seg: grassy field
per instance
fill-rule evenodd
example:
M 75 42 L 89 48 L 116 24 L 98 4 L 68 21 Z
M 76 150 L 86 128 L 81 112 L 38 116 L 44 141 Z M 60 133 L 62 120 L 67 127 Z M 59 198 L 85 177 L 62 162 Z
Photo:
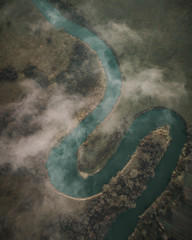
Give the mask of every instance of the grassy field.
M 135 114 L 149 108 L 156 106 L 164 106 L 173 109 L 183 116 L 189 125 L 191 125 L 192 116 L 191 107 L 191 93 L 192 89 L 191 80 L 192 73 L 190 65 L 191 61 L 191 17 L 190 10 L 191 4 L 187 3 L 183 4 L 179 1 L 170 2 L 162 1 L 143 1 L 140 3 L 133 1 L 102 1 L 70 1 L 75 7 L 76 13 L 83 16 L 82 24 L 98 34 L 103 39 L 113 48 L 117 56 L 119 62 L 123 80 L 121 96 L 113 111 L 108 117 L 97 129 L 89 139 L 90 142 L 96 142 L 96 145 L 87 144 L 86 151 L 93 152 L 92 156 L 97 155 L 100 150 L 102 138 L 100 136 L 100 141 L 96 141 L 102 132 L 105 137 L 105 144 L 107 149 L 113 136 L 117 126 L 121 126 L 123 116 L 129 116 L 129 125 Z M 109 127 L 110 124 L 112 130 L 106 131 Z M 74 14 L 70 17 L 75 19 Z
M 192 34 L 191 21 L 192 23 L 191 11 L 192 5 L 190 1 L 168 1 L 163 0 L 159 1 L 116 1 L 93 1 L 83 0 L 83 1 L 71 0 L 69 10 L 64 10 L 72 20 L 76 21 L 94 32 L 111 46 L 115 53 L 119 62 L 123 80 L 121 97 L 113 110 L 81 147 L 78 154 L 78 160 L 81 171 L 91 174 L 96 171 L 106 163 L 106 157 L 110 157 L 116 148 L 113 140 L 116 133 L 119 133 L 120 137 L 116 137 L 117 146 L 123 136 L 122 125 L 125 131 L 137 113 L 155 106 L 164 106 L 172 109 L 179 113 L 186 121 L 189 128 L 191 128 L 192 114 L 191 108 L 192 98 L 192 91 L 191 78 L 192 74 L 191 65 L 191 40 Z M 178 216 L 183 216 L 186 206 L 191 205 L 190 191 L 186 185 L 184 191 L 185 205 L 177 213 L 173 215 L 173 227 L 178 227 L 177 220 Z M 191 234 L 188 228 L 179 228 L 180 233 L 172 231 L 172 238 L 180 239 Z M 183 162 L 178 165 L 177 175 L 182 178 L 185 171 L 182 166 Z M 145 219 L 140 227 L 142 227 L 135 230 L 138 234 L 133 237 L 140 239 L 141 228 L 145 228 Z M 145 239 L 154 239 L 153 232 L 146 234 L 145 230 L 142 236 Z M 179 196 L 170 197 L 172 203 L 178 202 Z M 101 152 L 108 155 L 102 158 L 98 162 L 98 157 Z M 153 229 L 162 229 L 157 220 L 156 225 Z M 61 10 L 62 3 L 69 3 L 69 1 L 61 0 L 59 5 Z M 155 203 L 156 208 L 162 209 L 159 205 Z M 192 220 L 187 217 L 189 224 Z M 167 207 L 170 207 L 169 202 L 167 202 Z M 149 212 L 154 209 L 150 208 Z
M 28 239 L 67 239 L 91 239 L 91 235 L 86 238 L 86 234 L 103 230 L 99 212 L 103 212 L 102 207 L 97 213 L 97 219 L 91 217 L 94 211 L 90 202 L 76 201 L 69 199 L 58 193 L 50 183 L 46 168 L 46 163 L 50 147 L 56 142 L 55 137 L 61 138 L 66 134 L 99 103 L 104 93 L 106 83 L 104 73 L 96 54 L 76 39 L 64 32 L 55 30 L 39 13 L 30 0 L 11 0 L 0 2 L 0 104 L 1 155 L 0 182 L 0 238 L 13 240 Z M 82 151 L 88 162 L 90 153 L 92 158 L 97 157 L 100 152 L 107 152 L 107 156 L 97 165 L 88 169 L 85 165 L 82 171 L 93 171 L 104 164 L 115 150 L 136 114 L 146 109 L 156 106 L 165 106 L 177 111 L 187 122 L 191 127 L 192 116 L 191 105 L 192 101 L 191 38 L 191 2 L 178 0 L 174 1 L 145 1 L 126 0 L 114 1 L 62 0 L 58 1 L 50 0 L 56 6 L 69 18 L 93 31 L 113 49 L 117 57 L 122 75 L 122 90 L 120 98 L 113 110 L 88 139 L 87 146 Z M 160 227 L 155 221 L 154 228 L 145 227 L 149 231 L 148 236 L 144 231 L 142 237 L 148 240 L 153 230 Z M 60 100 L 69 112 L 69 117 L 65 112 L 65 108 L 57 108 Z M 136 232 L 140 238 L 141 231 L 137 227 Z M 36 138 L 32 139 L 33 133 L 39 133 Z M 84 235 L 77 235 L 83 229 L 85 230 Z M 53 127 L 55 122 L 58 126 L 56 132 Z M 26 156 L 22 155 L 28 151 L 32 155 Z M 139 227 L 144 229 L 144 220 Z M 101 206 L 105 206 L 105 202 L 101 202 Z M 42 132 L 47 134 L 42 138 Z M 183 169 L 178 174 L 183 175 Z M 92 204 L 97 206 L 97 200 Z M 60 115 L 64 119 L 58 120 Z
M 49 232 L 50 225 L 62 216 L 73 216 L 82 209 L 84 203 L 73 201 L 59 194 L 49 182 L 46 164 L 51 146 L 67 133 L 99 103 L 103 96 L 106 84 L 105 74 L 96 54 L 88 46 L 61 30 L 56 30 L 42 17 L 31 1 L 18 0 L 20 1 L 9 0 L 11 1 L 1 1 L 0 6 L 0 110 L 0 226 L 0 239 L 46 239 L 45 235 Z

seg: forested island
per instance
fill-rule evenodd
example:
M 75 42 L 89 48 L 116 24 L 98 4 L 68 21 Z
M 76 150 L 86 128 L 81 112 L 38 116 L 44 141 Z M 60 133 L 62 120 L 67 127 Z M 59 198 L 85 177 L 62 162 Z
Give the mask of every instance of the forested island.
M 85 209 L 86 215 L 86 222 L 90 222 L 91 226 L 85 224 L 85 226 L 81 226 L 81 233 L 82 239 L 103 239 L 107 232 L 110 225 L 118 215 L 120 213 L 128 209 L 135 208 L 136 206 L 136 200 L 146 188 L 148 180 L 154 177 L 155 172 L 154 171 L 156 166 L 157 166 L 169 145 L 171 138 L 169 134 L 169 127 L 170 126 L 166 125 L 153 131 L 139 142 L 138 146 L 135 152 L 126 166 L 122 170 L 117 173 L 117 175 L 110 180 L 109 184 L 103 186 L 103 192 L 100 194 L 92 197 L 86 201 Z M 73 229 L 75 236 L 77 234 L 75 229 Z
M 0 22 L 0 90 L 0 239 L 18 240 L 22 239 L 39 240 L 55 239 L 70 240 L 104 240 L 111 225 L 117 218 L 119 214 L 135 208 L 137 200 L 145 190 L 148 182 L 154 177 L 156 167 L 172 141 L 168 125 L 158 128 L 142 139 L 128 164 L 111 179 L 110 183 L 103 186 L 103 192 L 88 199 L 73 199 L 57 191 L 51 184 L 46 165 L 50 149 L 61 142 L 103 99 L 107 83 L 105 73 L 97 54 L 90 47 L 68 33 L 68 29 L 58 30 L 51 26 L 30 0 L 1 0 L 0 5 L 1 11 Z M 120 98 L 112 111 L 87 139 L 77 152 L 79 172 L 84 176 L 92 175 L 102 169 L 118 147 L 133 120 L 146 110 L 160 105 L 174 110 L 185 119 L 188 138 L 180 156 L 178 163 L 165 190 L 152 205 L 146 207 L 145 211 L 139 218 L 137 225 L 129 237 L 130 240 L 151 239 L 172 239 L 176 240 L 191 239 L 191 220 L 192 158 L 191 95 L 191 57 L 190 50 L 191 42 L 189 37 L 191 33 L 191 3 L 178 1 L 170 2 L 162 0 L 152 4 L 146 0 L 139 4 L 133 1 L 105 1 L 49 0 L 57 9 L 69 19 L 93 32 L 108 45 L 116 57 L 122 74 L 122 89 Z M 93 158 L 92 163 L 89 157 L 90 153 Z M 66 122 L 65 115 L 69 116 Z

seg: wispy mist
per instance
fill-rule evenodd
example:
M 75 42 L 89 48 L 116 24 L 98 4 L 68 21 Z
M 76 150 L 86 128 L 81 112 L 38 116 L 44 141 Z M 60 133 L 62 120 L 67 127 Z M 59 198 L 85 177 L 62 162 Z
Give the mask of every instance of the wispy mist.
M 28 161 L 28 157 L 32 157 L 37 156 L 40 152 L 49 150 L 59 139 L 69 133 L 78 123 L 77 117 L 77 113 L 86 106 L 89 100 L 83 97 L 71 95 L 66 94 L 64 89 L 61 88 L 54 91 L 48 97 L 48 92 L 38 86 L 36 82 L 32 80 L 26 80 L 21 84 L 25 92 L 25 97 L 19 102 L 14 105 L 14 112 L 13 114 L 17 124 L 23 121 L 23 118 L 28 117 L 29 124 L 37 124 L 39 127 L 39 129 L 33 133 L 26 136 L 22 136 L 10 138 L 6 135 L 6 129 L 2 138 L 1 136 L 1 141 L 3 149 L 9 149 L 10 161 L 12 158 L 12 163 L 15 167 L 19 167 L 23 166 L 27 167 Z M 43 109 L 40 108 L 43 101 L 45 102 Z

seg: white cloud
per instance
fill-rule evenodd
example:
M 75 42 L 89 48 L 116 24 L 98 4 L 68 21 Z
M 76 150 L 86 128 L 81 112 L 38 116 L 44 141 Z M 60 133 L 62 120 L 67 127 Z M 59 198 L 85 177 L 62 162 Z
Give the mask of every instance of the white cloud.
M 139 33 L 131 29 L 127 24 L 123 23 L 119 23 L 113 22 L 111 21 L 106 24 L 102 25 L 97 25 L 96 27 L 96 31 L 100 33 L 105 40 L 111 44 L 118 54 L 122 54 L 124 51 L 126 45 L 130 42 L 132 42 L 132 45 L 134 45 L 142 43 L 142 39 L 139 34 Z
M 164 77 L 164 72 L 162 69 L 154 68 L 147 68 L 149 69 L 140 70 L 139 72 L 131 74 L 131 75 L 127 77 L 126 81 L 123 86 L 124 88 L 124 94 L 131 99 L 137 100 L 137 101 L 142 97 L 146 97 L 146 96 L 154 98 L 156 98 L 162 102 L 162 103 L 166 103 L 172 100 L 176 101 L 181 100 L 179 99 L 187 94 L 185 87 L 185 83 L 184 82 L 172 81 L 167 81 Z M 126 68 L 126 65 L 122 68 Z
M 15 104 L 15 108 L 14 117 L 16 119 L 16 123 L 22 123 L 24 116 L 30 116 L 29 123 L 37 123 L 40 127 L 40 129 L 31 134 L 26 136 L 22 136 L 20 139 L 16 138 L 1 137 L 1 141 L 2 153 L 3 149 L 7 149 L 9 157 L 5 159 L 5 153 L 1 154 L 2 159 L 2 163 L 6 160 L 11 161 L 14 167 L 18 167 L 23 166 L 27 167 L 29 163 L 31 157 L 35 157 L 43 151 L 47 151 L 56 143 L 56 139 L 62 137 L 71 131 L 78 123 L 76 116 L 77 112 L 84 108 L 90 100 L 87 98 L 71 95 L 67 95 L 64 91 L 64 89 L 58 89 L 50 96 L 43 90 L 32 80 L 25 80 L 22 86 L 25 90 L 26 97 L 19 103 Z M 45 110 L 39 113 L 38 107 L 43 99 L 47 102 Z

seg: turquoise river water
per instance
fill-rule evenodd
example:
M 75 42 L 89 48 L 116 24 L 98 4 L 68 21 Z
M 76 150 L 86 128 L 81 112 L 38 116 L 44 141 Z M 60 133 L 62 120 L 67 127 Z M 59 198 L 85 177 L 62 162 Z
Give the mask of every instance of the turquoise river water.
M 63 29 L 87 44 L 96 52 L 105 70 L 108 80 L 108 82 L 104 97 L 100 104 L 96 107 L 94 111 L 85 118 L 81 122 L 67 137 L 63 139 L 59 146 L 54 147 L 51 151 L 47 163 L 47 167 L 51 183 L 58 191 L 70 196 L 78 198 L 86 198 L 101 192 L 104 184 L 108 183 L 111 177 L 116 175 L 116 172 L 122 169 L 129 160 L 129 158 L 135 150 L 138 143 L 142 138 L 158 127 L 166 124 L 170 125 L 170 132 L 173 140 L 167 150 L 162 159 L 155 170 L 155 177 L 148 181 L 147 189 L 143 193 L 138 199 L 136 203 L 136 208 L 128 211 L 120 215 L 112 225 L 109 230 L 106 240 L 125 240 L 132 233 L 139 217 L 152 202 L 163 192 L 169 181 L 172 173 L 175 167 L 183 146 L 186 141 L 186 133 L 185 124 L 178 114 L 166 108 L 155 108 L 144 113 L 135 119 L 118 148 L 116 152 L 103 169 L 94 175 L 85 179 L 80 176 L 77 170 L 77 164 L 76 153 L 81 144 L 85 141 L 87 137 L 106 116 L 111 111 L 117 100 L 121 91 L 121 74 L 115 57 L 109 47 L 94 34 L 88 30 L 66 19 L 50 4 L 45 0 L 32 0 L 43 16 L 53 25 L 58 29 Z

